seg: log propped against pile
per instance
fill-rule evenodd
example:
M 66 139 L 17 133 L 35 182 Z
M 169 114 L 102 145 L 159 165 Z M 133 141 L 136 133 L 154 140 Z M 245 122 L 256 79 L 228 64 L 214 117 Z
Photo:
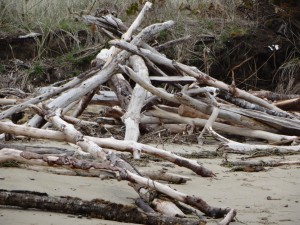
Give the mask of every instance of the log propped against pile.
M 157 51 L 163 47 L 155 48 L 151 46 L 151 42 L 159 32 L 170 28 L 174 25 L 173 21 L 155 24 L 137 31 L 146 15 L 151 7 L 151 3 L 147 2 L 136 19 L 129 28 L 120 20 L 110 15 L 100 17 L 86 16 L 82 18 L 88 23 L 96 24 L 99 30 L 112 39 L 110 49 L 103 49 L 92 63 L 95 67 L 58 87 L 49 86 L 44 88 L 44 92 L 33 97 L 16 101 L 7 99 L 0 100 L 4 110 L 0 114 L 0 128 L 2 139 L 11 137 L 11 135 L 22 136 L 39 139 L 48 139 L 76 144 L 80 149 L 75 154 L 63 153 L 49 155 L 13 149 L 5 145 L 0 151 L 0 162 L 13 160 L 29 165 L 65 167 L 71 170 L 86 171 L 85 175 L 92 175 L 97 171 L 109 171 L 116 179 L 129 181 L 144 203 L 145 212 L 136 211 L 142 219 L 134 223 L 150 223 L 150 219 L 160 224 L 200 224 L 202 219 L 181 218 L 186 216 L 180 208 L 179 202 L 184 203 L 194 215 L 198 215 L 200 211 L 209 217 L 224 218 L 219 224 L 229 224 L 236 215 L 235 209 L 212 207 L 199 197 L 187 195 L 155 180 L 152 175 L 143 173 L 119 156 L 115 151 L 131 152 L 134 159 L 138 159 L 145 153 L 171 162 L 179 166 L 187 168 L 204 177 L 215 177 L 214 172 L 207 169 L 196 161 L 138 142 L 142 129 L 149 129 L 162 124 L 171 131 L 192 133 L 198 129 L 203 129 L 198 138 L 199 145 L 203 142 L 205 132 L 221 142 L 222 147 L 217 151 L 244 154 L 262 149 L 279 149 L 283 152 L 299 152 L 298 137 L 300 133 L 300 119 L 297 113 L 284 109 L 300 110 L 295 106 L 300 96 L 293 96 L 282 104 L 278 102 L 273 104 L 268 98 L 266 93 L 251 93 L 240 89 L 233 85 L 228 85 L 193 67 L 174 61 Z M 125 124 L 125 132 L 124 141 L 112 138 L 103 138 L 86 135 L 79 131 L 80 126 L 100 126 L 107 130 Z M 95 121 L 85 121 L 78 118 L 89 104 L 99 104 L 107 107 Z M 22 125 L 14 124 L 7 119 L 28 108 L 37 114 Z M 248 137 L 270 142 L 267 144 L 253 145 L 240 143 L 229 139 L 223 135 L 234 135 Z M 6 191 L 1 191 L 0 204 L 22 206 L 20 202 L 1 200 L 7 196 Z M 8 192 L 10 196 L 26 197 L 17 192 Z M 108 85 L 114 92 L 103 90 L 104 83 Z M 58 204 L 59 200 L 48 199 L 49 203 Z M 148 206 L 154 206 L 155 210 L 166 216 L 162 217 Z M 64 114 L 73 108 L 72 116 Z M 41 196 L 30 196 L 38 202 Z M 167 45 L 182 43 L 175 40 Z M 52 210 L 56 207 L 46 206 L 46 210 Z M 69 209 L 60 209 L 60 212 L 70 212 Z M 99 216 L 102 218 L 115 219 L 108 216 Z M 172 128 L 172 124 L 177 124 L 176 129 Z M 38 203 L 31 206 L 37 208 Z M 165 89 L 160 87 L 165 83 Z M 94 168 L 94 173 L 89 170 Z M 12 103 L 16 105 L 8 107 Z

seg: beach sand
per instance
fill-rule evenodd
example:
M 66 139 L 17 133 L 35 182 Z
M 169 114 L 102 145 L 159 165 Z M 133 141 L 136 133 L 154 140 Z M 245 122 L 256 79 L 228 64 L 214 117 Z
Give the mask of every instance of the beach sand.
M 212 206 L 221 207 L 231 207 L 237 210 L 237 221 L 230 223 L 234 225 L 251 224 L 266 224 L 295 225 L 300 224 L 300 173 L 299 166 L 284 166 L 273 168 L 269 168 L 265 171 L 252 173 L 246 172 L 230 172 L 230 168 L 220 166 L 222 159 L 218 158 L 215 159 L 197 159 L 206 167 L 216 173 L 216 178 L 203 178 L 196 175 L 191 171 L 177 166 L 165 161 L 159 162 L 152 162 L 141 168 L 143 170 L 158 170 L 162 168 L 167 168 L 169 172 L 180 174 L 193 179 L 182 185 L 169 185 L 172 187 L 187 194 L 194 195 L 200 197 Z M 134 200 L 138 196 L 126 181 L 106 180 L 102 180 L 98 178 L 58 175 L 43 172 L 39 172 L 17 168 L 0 168 L 0 188 L 10 190 L 27 190 L 45 192 L 52 196 L 73 196 L 88 200 L 99 198 L 118 203 L 129 204 L 133 204 Z M 42 212 L 35 210 L 24 210 L 8 208 L 0 206 L 0 225 L 48 225 L 53 224 L 76 225 L 105 225 L 103 224 L 111 225 L 124 224 L 116 222 L 96 219 L 92 219 L 80 216 L 47 212 Z M 200 151 L 198 146 L 168 144 L 163 146 L 157 146 L 168 151 L 186 153 Z M 216 149 L 216 145 L 201 146 L 201 149 L 213 151 Z M 285 157 L 286 160 L 299 160 L 300 156 L 295 155 Z M 264 160 L 273 159 L 282 159 L 282 157 L 276 156 L 263 158 Z M 216 224 L 218 220 L 209 219 L 207 224 Z M 268 200 L 268 196 L 275 200 Z M 238 158 L 242 156 L 233 156 Z

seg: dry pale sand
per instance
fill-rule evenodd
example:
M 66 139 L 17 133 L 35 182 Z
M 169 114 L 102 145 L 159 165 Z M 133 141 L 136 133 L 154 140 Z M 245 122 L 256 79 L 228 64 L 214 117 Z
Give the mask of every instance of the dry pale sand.
M 300 171 L 298 166 L 287 166 L 270 169 L 264 172 L 253 173 L 239 172 L 229 172 L 228 168 L 220 166 L 221 159 L 199 159 L 206 167 L 214 171 L 217 175 L 216 179 L 198 177 L 189 170 L 177 166 L 173 167 L 171 163 L 165 162 L 159 162 L 148 164 L 148 167 L 143 167 L 144 170 L 155 170 L 163 167 L 168 168 L 169 171 L 188 176 L 193 179 L 186 184 L 182 185 L 170 185 L 174 188 L 185 193 L 201 197 L 210 204 L 214 206 L 225 207 L 231 207 L 237 209 L 237 222 L 233 222 L 232 225 L 243 224 L 274 224 L 295 225 L 300 224 Z M 0 189 L 15 190 L 29 190 L 45 192 L 53 196 L 59 196 L 66 195 L 79 197 L 86 200 L 90 200 L 94 198 L 100 198 L 119 203 L 132 204 L 137 195 L 133 190 L 125 181 L 120 182 L 113 180 L 103 180 L 96 178 L 79 177 L 56 175 L 42 172 L 38 172 L 15 168 L 0 168 Z M 47 212 L 43 212 L 28 210 L 7 209 L 0 206 L 0 224 L 3 225 L 48 225 L 52 224 L 79 225 L 90 224 L 88 225 L 121 224 L 120 223 L 95 219 L 82 218 L 77 216 Z M 186 152 L 199 151 L 199 147 L 193 146 L 171 145 L 165 145 L 164 149 L 179 152 Z M 289 156 L 285 159 L 300 159 L 300 156 Z M 205 149 L 215 150 L 215 146 L 204 146 Z M 209 220 L 207 224 L 216 224 L 216 220 Z M 279 200 L 267 200 L 268 196 Z

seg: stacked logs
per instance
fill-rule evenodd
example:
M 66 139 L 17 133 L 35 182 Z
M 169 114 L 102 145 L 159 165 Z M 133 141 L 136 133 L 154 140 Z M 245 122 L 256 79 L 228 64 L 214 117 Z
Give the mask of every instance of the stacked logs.
M 135 20 L 129 28 L 119 19 L 109 14 L 100 17 L 84 16 L 83 20 L 90 24 L 96 25 L 99 31 L 112 39 L 109 43 L 111 49 L 103 49 L 92 63 L 93 68 L 57 87 L 51 86 L 43 88 L 31 98 L 17 100 L 1 98 L 0 103 L 7 106 L 0 114 L 0 130 L 3 138 L 13 135 L 67 142 L 77 144 L 81 148 L 76 154 L 81 157 L 91 157 L 100 161 L 80 159 L 68 154 L 46 155 L 29 151 L 18 150 L 8 146 L 0 148 L 0 161 L 14 160 L 22 163 L 47 166 L 62 166 L 66 168 L 86 170 L 92 169 L 109 171 L 116 179 L 128 181 L 140 197 L 139 206 L 144 209 L 141 220 L 130 222 L 150 223 L 150 219 L 156 218 L 156 223 L 161 216 L 150 207 L 156 204 L 156 209 L 165 215 L 158 223 L 163 224 L 199 224 L 203 219 L 187 218 L 178 205 L 173 202 L 181 202 L 188 206 L 195 215 L 199 210 L 207 216 L 217 218 L 224 217 L 220 224 L 229 224 L 235 216 L 235 209 L 212 207 L 199 197 L 187 195 L 155 180 L 156 178 L 150 174 L 144 174 L 118 155 L 115 151 L 131 152 L 134 159 L 139 159 L 142 154 L 149 154 L 169 161 L 179 166 L 185 167 L 204 177 L 212 177 L 216 175 L 196 161 L 138 142 L 141 132 L 141 127 L 151 128 L 163 123 L 165 127 L 175 132 L 182 132 L 188 129 L 191 134 L 199 126 L 202 130 L 198 138 L 198 144 L 203 143 L 204 133 L 208 133 L 222 144 L 218 151 L 222 153 L 227 152 L 245 154 L 260 150 L 299 152 L 300 147 L 297 141 L 300 134 L 300 123 L 299 114 L 287 110 L 299 110 L 299 96 L 283 96 L 268 92 L 248 92 L 237 88 L 234 84 L 228 85 L 193 67 L 169 59 L 157 50 L 175 45 L 182 42 L 182 38 L 153 47 L 149 43 L 162 31 L 171 28 L 175 23 L 172 21 L 150 25 L 137 32 L 143 20 L 151 7 L 151 3 L 147 2 Z M 117 124 L 125 125 L 124 140 L 91 136 L 84 134 L 77 129 L 82 123 L 86 126 L 101 126 L 107 129 Z M 77 119 L 90 104 L 106 105 L 105 109 L 95 121 Z M 7 118 L 28 108 L 32 109 L 36 114 L 23 125 L 12 124 Z M 242 143 L 228 139 L 228 135 L 242 136 L 267 141 L 268 144 L 253 145 Z M 0 192 L 0 204 L 4 204 L 5 196 L 9 196 L 5 190 L 4 198 Z M 103 91 L 104 84 L 108 85 L 112 91 Z M 72 108 L 71 116 L 64 114 Z

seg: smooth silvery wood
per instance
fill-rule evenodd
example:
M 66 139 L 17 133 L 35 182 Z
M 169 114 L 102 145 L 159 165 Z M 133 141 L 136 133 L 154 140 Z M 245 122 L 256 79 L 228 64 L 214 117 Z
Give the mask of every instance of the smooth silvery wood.
M 159 65 L 163 65 L 170 68 L 174 69 L 178 68 L 184 72 L 188 75 L 194 77 L 201 83 L 211 86 L 226 90 L 232 93 L 237 97 L 242 98 L 249 101 L 270 109 L 275 110 L 280 112 L 284 112 L 284 111 L 262 99 L 259 98 L 247 92 L 235 87 L 234 88 L 202 72 L 195 68 L 179 63 L 173 61 L 159 54 L 156 54 L 148 50 L 140 48 L 135 48 L 137 47 L 129 44 L 129 43 L 122 41 L 118 41 L 114 40 L 109 42 L 109 44 L 116 46 L 120 48 L 125 49 L 132 52 L 132 53 L 147 57 L 155 63 Z
M 127 112 L 123 115 L 122 120 L 123 120 L 126 127 L 125 136 L 124 140 L 128 140 L 137 141 L 139 137 L 140 134 L 139 125 L 141 117 L 140 113 L 147 95 L 147 91 L 142 87 L 138 84 L 136 84 L 133 91 L 127 110 Z M 129 58 L 129 62 L 135 72 L 137 73 L 139 77 L 145 81 L 145 82 L 150 83 L 148 69 L 143 59 L 139 56 L 134 55 Z M 133 151 L 133 155 L 135 159 L 139 159 L 140 155 L 138 151 Z
M 100 85 L 105 82 L 114 74 L 115 74 L 118 69 L 117 64 L 124 62 L 125 59 L 129 57 L 130 53 L 126 51 L 122 51 L 112 59 L 110 63 L 100 71 L 90 78 L 82 83 L 77 87 L 69 90 L 69 91 L 63 93 L 46 106 L 49 108 L 62 108 L 74 101 L 80 98 L 96 88 Z M 169 28 L 174 25 L 174 21 L 169 21 L 159 24 L 154 24 L 147 27 L 140 32 L 130 43 L 134 45 L 139 45 L 143 41 L 150 39 L 153 35 L 158 33 L 164 30 Z M 29 126 L 35 127 L 39 125 L 43 118 L 39 116 L 34 116 L 28 123 Z
M 60 86 L 60 87 L 49 89 L 47 92 L 30 99 L 14 106 L 0 113 L 0 120 L 12 115 L 14 113 L 20 112 L 21 111 L 25 109 L 32 104 L 36 104 L 43 101 L 48 99 L 69 89 L 74 87 L 82 82 L 82 81 L 100 71 L 96 68 L 92 70 L 82 74 L 77 77 L 73 78 L 72 80 L 65 84 Z
M 130 68 L 126 66 L 121 66 L 120 64 L 120 68 L 133 80 L 154 95 L 156 95 L 171 102 L 188 105 L 208 115 L 212 113 L 213 107 L 203 102 L 201 102 L 191 97 L 190 97 L 183 93 L 171 94 L 165 91 L 159 89 L 155 87 L 149 83 L 147 83 L 142 79 Z M 219 113 L 219 118 L 225 119 L 231 122 L 242 125 L 246 127 L 264 130 L 277 131 L 273 129 L 270 129 L 269 127 L 259 123 L 254 120 L 250 118 L 241 116 L 235 113 L 229 113 L 221 109 Z
M 101 138 L 86 136 L 88 140 L 92 141 L 101 147 L 106 148 L 114 149 L 119 151 L 123 151 L 130 152 L 137 151 L 155 156 L 160 157 L 173 163 L 190 169 L 196 173 L 202 176 L 215 176 L 212 172 L 206 169 L 196 161 L 182 157 L 170 152 L 147 145 L 132 141 L 119 140 L 112 138 Z M 24 126 L 25 125 L 18 125 L 7 122 L 0 122 L 0 131 L 7 133 L 35 138 L 47 139 L 51 140 L 72 142 L 75 140 L 69 138 L 63 133 L 59 131 L 47 130 Z
M 267 140 L 271 142 L 276 142 L 286 140 L 294 140 L 298 137 L 296 136 L 280 135 L 264 131 L 259 130 L 255 130 L 228 125 L 215 122 L 213 126 L 214 130 L 218 131 L 217 132 L 237 135 L 242 136 L 255 138 Z M 193 118 L 183 117 L 177 114 L 168 112 L 157 108 L 154 110 L 148 111 L 144 114 L 161 118 L 170 119 L 177 121 L 179 123 L 193 124 L 199 126 L 204 127 L 206 123 L 207 120 L 197 118 Z

